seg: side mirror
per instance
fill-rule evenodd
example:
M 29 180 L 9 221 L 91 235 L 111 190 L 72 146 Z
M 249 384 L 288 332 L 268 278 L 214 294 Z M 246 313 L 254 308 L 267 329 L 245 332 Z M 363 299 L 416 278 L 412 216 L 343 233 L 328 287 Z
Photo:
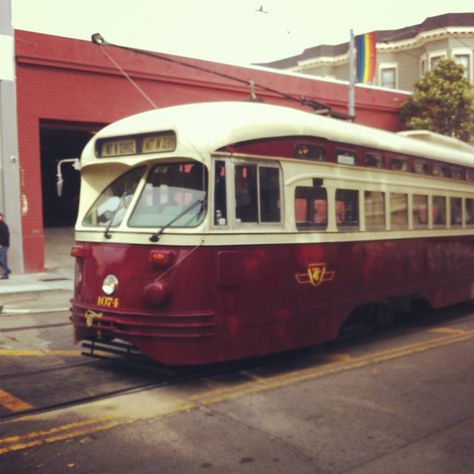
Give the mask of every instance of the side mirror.
M 63 187 L 64 181 L 62 176 L 61 167 L 64 163 L 70 163 L 76 171 L 80 171 L 80 162 L 78 158 L 66 158 L 68 159 L 64 159 L 57 162 L 57 174 L 56 172 L 57 181 L 56 186 L 57 184 L 57 193 L 58 197 L 61 197 L 63 192 Z
M 62 197 L 63 189 L 64 180 L 61 178 L 60 177 L 57 181 L 56 185 L 57 187 L 57 193 L 58 197 Z

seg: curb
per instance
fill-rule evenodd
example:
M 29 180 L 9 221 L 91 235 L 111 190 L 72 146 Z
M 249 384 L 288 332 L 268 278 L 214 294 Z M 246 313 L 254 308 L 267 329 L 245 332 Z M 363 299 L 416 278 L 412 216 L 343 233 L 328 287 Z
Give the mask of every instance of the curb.
M 0 306 L 0 316 L 6 316 L 10 315 L 12 316 L 16 315 L 39 314 L 58 312 L 68 312 L 70 309 L 70 307 L 56 308 L 42 308 L 34 309 L 10 308 L 7 306 Z

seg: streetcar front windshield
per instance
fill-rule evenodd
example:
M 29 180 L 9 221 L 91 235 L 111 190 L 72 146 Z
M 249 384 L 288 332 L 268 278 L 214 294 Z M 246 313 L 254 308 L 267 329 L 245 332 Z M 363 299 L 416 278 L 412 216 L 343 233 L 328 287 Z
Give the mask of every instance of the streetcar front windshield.
M 128 221 L 129 227 L 149 227 L 158 229 L 163 226 L 170 227 L 195 227 L 203 220 L 206 208 L 207 190 L 207 170 L 201 163 L 166 163 L 156 165 L 150 169 L 145 185 Z
M 146 166 L 140 166 L 122 175 L 113 182 L 102 192 L 86 214 L 82 222 L 85 226 L 117 227 L 122 221 L 130 204 L 137 187 L 146 170 Z

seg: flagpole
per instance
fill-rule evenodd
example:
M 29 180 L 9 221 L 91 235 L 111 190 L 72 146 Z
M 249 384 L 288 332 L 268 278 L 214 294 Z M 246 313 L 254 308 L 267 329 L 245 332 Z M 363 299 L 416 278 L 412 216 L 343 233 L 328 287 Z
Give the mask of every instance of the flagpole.
M 355 117 L 355 80 L 354 57 L 354 33 L 352 29 L 350 31 L 349 54 L 349 80 L 348 103 L 348 113 L 351 121 L 354 121 Z

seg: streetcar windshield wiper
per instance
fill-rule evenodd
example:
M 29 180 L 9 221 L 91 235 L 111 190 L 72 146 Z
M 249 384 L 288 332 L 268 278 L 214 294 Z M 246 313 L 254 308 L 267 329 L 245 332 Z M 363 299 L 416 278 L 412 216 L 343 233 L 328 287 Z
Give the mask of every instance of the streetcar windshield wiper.
M 169 227 L 174 223 L 199 205 L 204 206 L 204 199 L 199 199 L 191 204 L 182 211 L 163 226 L 148 239 L 152 242 L 156 242 L 159 240 L 159 236 Z
M 120 198 L 119 203 L 118 201 L 117 208 L 111 213 L 111 217 L 110 220 L 107 225 L 104 232 L 104 237 L 110 240 L 111 236 L 111 235 L 109 231 L 113 223 L 115 218 L 120 210 L 123 208 L 125 203 L 128 196 L 127 191 L 124 191 Z

